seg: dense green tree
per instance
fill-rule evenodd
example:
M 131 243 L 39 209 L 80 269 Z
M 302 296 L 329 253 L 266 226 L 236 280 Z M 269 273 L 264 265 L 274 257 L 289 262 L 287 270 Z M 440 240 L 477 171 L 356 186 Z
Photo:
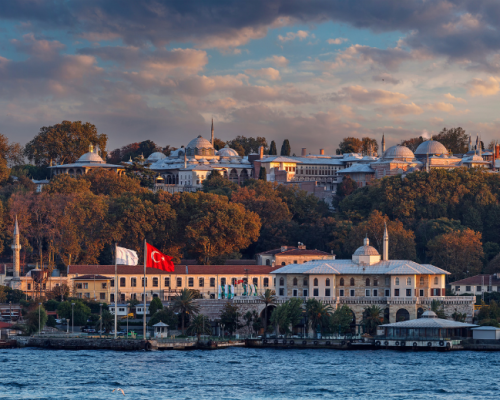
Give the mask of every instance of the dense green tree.
M 475 207 L 471 206 L 472 207 L 467 207 L 463 215 L 462 224 L 467 227 L 474 231 L 481 232 L 483 231 L 483 223 L 482 219 L 481 214 Z
M 187 332 L 190 335 L 196 335 L 199 342 L 202 334 L 207 335 L 211 335 L 211 324 L 209 318 L 201 314 L 197 314 L 193 319 L 188 327 Z
M 195 314 L 198 314 L 199 310 L 199 306 L 195 303 L 194 298 L 194 292 L 186 288 L 181 291 L 179 295 L 175 296 L 172 302 L 172 310 L 176 312 L 180 313 L 182 334 L 184 335 L 185 331 L 185 322 L 186 316 L 194 317 Z
M 25 325 L 27 333 L 32 334 L 38 332 L 45 327 L 48 319 L 47 314 L 43 306 L 39 306 L 27 313 L 24 319 L 25 321 Z
M 75 303 L 73 311 L 74 311 L 74 325 L 79 326 L 86 325 L 88 317 L 91 313 L 91 309 L 80 300 L 73 300 L 71 301 L 65 301 L 60 303 L 57 309 L 57 313 L 59 317 L 67 319 L 71 321 L 72 317 L 72 307 L 71 303 Z
M 268 309 L 270 305 L 274 305 L 276 302 L 277 298 L 275 294 L 274 290 L 268 289 L 267 288 L 263 294 L 259 296 L 259 301 L 264 304 L 264 335 L 267 335 L 268 311 Z
M 179 324 L 179 316 L 175 313 L 171 307 L 166 307 L 153 314 L 148 322 L 148 325 L 151 326 L 155 325 L 157 323 L 162 322 L 169 325 L 169 330 L 176 330 Z
M 232 192 L 238 189 L 239 185 L 222 176 L 220 172 L 215 169 L 202 183 L 202 188 L 205 193 L 210 193 L 228 197 L 231 197 Z
M 154 315 L 157 311 L 161 311 L 163 309 L 163 305 L 159 297 L 153 297 L 149 306 L 149 309 L 150 315 Z
M 381 308 L 376 305 L 369 306 L 371 307 L 366 307 L 363 313 L 363 317 L 362 324 L 366 332 L 371 335 L 375 335 L 376 333 L 377 327 L 383 323 L 383 319 L 382 312 Z
M 467 152 L 468 146 L 468 142 L 469 138 L 464 129 L 460 127 L 455 128 L 449 128 L 451 129 L 443 128 L 438 135 L 433 135 L 433 140 L 438 141 L 446 147 L 446 149 L 451 150 L 451 154 L 462 154 Z
M 361 153 L 363 149 L 363 141 L 357 138 L 353 137 L 348 137 L 343 139 L 339 145 L 339 147 L 337 150 L 337 154 L 356 153 Z M 368 142 L 365 143 L 368 144 Z
M 306 303 L 306 310 L 307 316 L 312 328 L 315 333 L 322 333 L 325 327 L 328 327 L 330 322 L 330 318 L 333 312 L 331 306 L 321 301 L 314 298 L 309 298 Z
M 330 323 L 330 327 L 331 333 L 346 334 L 351 333 L 351 325 L 353 321 L 353 311 L 345 304 L 335 310 L 331 316 L 329 323 Z
M 433 239 L 442 234 L 465 229 L 465 227 L 461 224 L 459 220 L 454 220 L 446 218 L 437 218 L 439 219 L 425 220 L 420 220 L 417 224 L 415 230 L 416 244 L 417 256 L 420 261 L 426 263 L 431 262 L 427 255 L 428 250 L 427 245 Z
M 260 180 L 267 181 L 267 175 L 265 167 L 261 166 L 259 171 L 259 175 L 258 179 Z
M 290 156 L 291 152 L 291 147 L 288 139 L 285 139 L 283 142 L 281 149 L 280 155 L 283 156 Z
M 362 146 L 361 151 L 365 154 L 369 154 L 370 151 L 377 153 L 379 148 L 376 140 L 368 137 L 363 137 L 362 140 Z
M 55 317 L 51 315 L 49 315 L 46 324 L 46 326 L 50 327 L 55 328 L 57 324 Z
M 239 153 L 240 156 L 244 156 L 253 153 L 258 153 L 260 146 L 264 146 L 264 150 L 268 149 L 267 140 L 263 137 L 257 137 L 257 138 L 241 136 L 237 136 L 236 138 L 231 140 L 227 142 L 228 145 Z
M 242 316 L 237 305 L 229 302 L 226 302 L 223 307 L 221 312 L 220 319 L 220 323 L 224 325 L 224 330 L 229 332 L 232 336 L 235 331 L 243 326 L 239 322 L 239 320 Z
M 270 320 L 275 329 L 279 331 L 279 333 L 284 334 L 288 334 L 292 332 L 294 327 L 298 325 L 301 322 L 303 314 L 303 307 L 302 309 L 303 301 L 298 298 L 293 298 L 276 307 L 273 311 Z
M 276 144 L 274 140 L 272 140 L 270 146 L 269 151 L 269 155 L 277 155 L 277 151 Z
M 338 185 L 336 194 L 339 198 L 341 200 L 353 193 L 358 187 L 357 183 L 348 175 L 347 175 L 343 177 L 342 182 Z
M 115 319 L 113 314 L 107 310 L 103 310 L 102 312 L 102 330 L 107 333 L 111 332 L 114 328 Z M 95 323 L 95 328 L 100 331 L 101 327 L 101 317 L 100 315 L 98 319 Z M 119 319 L 117 322 L 117 330 L 119 330 L 121 325 L 121 321 Z M 75 316 L 75 324 L 76 322 L 76 314 Z

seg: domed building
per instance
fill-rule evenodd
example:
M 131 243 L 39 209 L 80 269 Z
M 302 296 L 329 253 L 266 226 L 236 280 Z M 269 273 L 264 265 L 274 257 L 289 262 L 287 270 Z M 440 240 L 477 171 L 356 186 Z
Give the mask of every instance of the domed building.
M 198 137 L 190 141 L 186 147 L 187 156 L 203 156 L 201 157 L 210 156 L 215 156 L 215 150 L 211 142 L 199 135 Z
M 217 155 L 221 157 L 239 157 L 239 155 L 236 150 L 230 148 L 228 144 L 226 144 L 225 147 L 217 152 Z
M 387 149 L 380 160 L 370 164 L 370 166 L 374 171 L 374 178 L 377 179 L 387 176 L 402 174 L 411 169 L 419 169 L 424 165 L 420 161 L 416 159 L 414 154 L 408 147 L 400 145 L 396 145 Z
M 440 142 L 430 139 L 432 140 L 425 141 L 418 146 L 415 152 L 415 156 L 419 159 L 424 159 L 431 156 L 436 156 L 449 155 L 448 150 Z
M 104 169 L 111 170 L 120 175 L 125 172 L 125 168 L 121 165 L 107 164 L 97 152 L 97 148 L 95 151 L 93 145 L 89 145 L 89 152 L 84 154 L 74 163 L 69 164 L 53 165 L 48 167 L 52 171 L 52 175 L 68 174 L 76 177 L 87 173 L 93 169 Z

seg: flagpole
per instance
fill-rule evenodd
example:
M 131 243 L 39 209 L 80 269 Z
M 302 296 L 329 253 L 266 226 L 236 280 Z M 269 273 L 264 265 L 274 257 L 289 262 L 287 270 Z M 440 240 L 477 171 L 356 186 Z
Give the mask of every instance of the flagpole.
M 143 313 L 143 337 L 145 341 L 146 339 L 146 273 L 147 253 L 147 248 L 146 239 L 144 239 L 144 271 L 143 290 L 144 288 L 143 295 L 144 304 Z
M 115 292 L 114 300 L 115 306 L 114 311 L 114 339 L 118 338 L 117 337 L 117 316 L 118 308 L 117 304 L 118 290 L 117 266 L 117 246 L 115 241 L 115 276 L 114 280 Z

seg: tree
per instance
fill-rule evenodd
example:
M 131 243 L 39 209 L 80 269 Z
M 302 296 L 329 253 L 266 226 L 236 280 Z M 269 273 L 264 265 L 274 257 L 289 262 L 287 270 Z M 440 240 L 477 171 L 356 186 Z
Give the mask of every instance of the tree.
M 57 314 L 62 318 L 70 320 L 72 319 L 72 307 L 71 303 L 74 302 L 75 304 L 73 308 L 74 314 L 74 325 L 79 326 L 86 325 L 88 317 L 91 313 L 91 309 L 80 300 L 74 300 L 72 301 L 65 301 L 60 303 L 57 309 Z
M 199 312 L 199 307 L 194 301 L 193 292 L 188 289 L 183 289 L 180 294 L 173 299 L 172 304 L 172 309 L 177 312 L 181 313 L 181 326 L 183 336 L 185 332 L 185 319 L 186 315 L 193 315 L 193 316 Z
M 337 154 L 356 153 L 361 153 L 363 149 L 363 145 L 364 145 L 363 141 L 357 138 L 353 137 L 348 137 L 343 139 L 339 145 L 339 147 L 337 150 Z M 368 145 L 368 141 L 366 141 L 366 145 Z
M 86 179 L 75 178 L 70 175 L 66 174 L 61 174 L 53 177 L 50 181 L 50 183 L 43 188 L 43 192 L 50 194 L 68 194 L 66 195 L 77 193 L 90 193 L 91 181 Z
M 303 301 L 298 298 L 292 298 L 274 309 L 270 320 L 274 327 L 279 330 L 280 333 L 284 334 L 288 334 L 292 332 L 293 328 L 299 324 L 302 320 L 303 308 L 302 310 Z
M 90 171 L 81 178 L 90 182 L 90 189 L 94 194 L 98 195 L 102 194 L 103 195 L 114 197 L 124 194 L 136 194 L 147 193 L 146 189 L 141 188 L 139 179 L 123 175 L 118 175 L 112 171 L 101 169 L 95 169 Z
M 55 317 L 51 315 L 49 315 L 47 319 L 46 326 L 50 327 L 55 328 L 57 324 Z
M 261 166 L 259 171 L 259 175 L 258 179 L 260 180 L 267 181 L 267 177 L 266 168 L 262 166 Z
M 47 314 L 43 306 L 39 306 L 29 312 L 25 318 L 25 324 L 27 333 L 31 334 L 35 333 L 44 328 L 46 324 L 48 319 Z
M 466 322 L 467 314 L 465 313 L 460 313 L 456 308 L 455 310 L 451 316 L 454 321 L 465 323 Z
M 353 319 L 353 311 L 345 304 L 335 310 L 332 315 L 330 319 L 331 325 L 331 331 L 339 334 L 347 334 L 351 332 L 351 326 Z
M 324 303 L 320 300 L 316 300 L 315 298 L 309 298 L 306 303 L 306 312 L 312 329 L 317 333 L 322 332 L 324 327 L 328 326 L 329 320 L 332 313 L 332 309 L 330 305 Z
M 274 291 L 270 289 L 266 289 L 266 290 L 263 295 L 259 295 L 259 300 L 263 303 L 264 303 L 264 336 L 268 335 L 267 334 L 268 310 L 268 306 L 271 305 L 275 304 L 277 299 Z
M 248 155 L 252 153 L 257 153 L 260 146 L 263 146 L 265 151 L 268 148 L 267 141 L 264 137 L 257 137 L 257 138 L 241 136 L 237 136 L 236 138 L 231 140 L 227 142 L 228 145 L 239 153 L 240 156 Z
M 438 236 L 427 245 L 429 249 L 428 254 L 431 259 L 431 263 L 450 272 L 452 280 L 457 280 L 480 273 L 482 266 L 482 259 L 484 255 L 481 240 L 481 233 L 473 231 L 467 228 L 461 231 L 454 231 Z
M 187 332 L 190 335 L 196 335 L 199 342 L 202 334 L 206 334 L 211 335 L 211 325 L 209 319 L 205 316 L 199 313 L 191 322 L 190 326 L 188 327 Z
M 239 185 L 222 176 L 218 170 L 213 170 L 211 174 L 202 182 L 202 188 L 205 193 L 210 193 L 228 197 L 231 197 L 232 192 L 238 189 Z
M 377 327 L 383 323 L 382 310 L 377 305 L 373 305 L 365 308 L 363 315 L 362 325 L 364 326 L 366 332 L 371 335 L 375 335 L 376 333 Z
M 424 140 L 422 136 L 418 137 L 417 137 L 401 141 L 401 146 L 404 146 L 408 148 L 413 152 L 415 152 L 418 147 Z
M 251 332 L 250 326 L 251 328 L 252 324 L 253 320 L 254 322 L 254 316 L 252 312 L 251 311 L 247 311 L 247 312 L 243 317 L 243 318 L 245 322 L 245 326 L 246 326 L 249 333 Z
M 255 334 L 259 334 L 258 333 L 262 327 L 262 320 L 255 310 L 253 310 L 252 315 L 253 317 L 252 328 Z
M 40 128 L 40 132 L 25 146 L 24 155 L 37 166 L 44 166 L 49 165 L 51 161 L 58 163 L 73 163 L 82 155 L 88 152 L 90 145 L 99 146 L 103 159 L 106 159 L 107 134 L 98 134 L 97 129 L 94 125 L 88 122 L 82 124 L 82 121 L 63 121 L 62 123 L 51 126 Z
M 60 302 L 53 299 L 50 299 L 43 304 L 45 309 L 48 311 L 56 311 L 60 303 Z
M 225 147 L 226 144 L 227 143 L 222 140 L 218 138 L 214 138 L 214 144 L 213 142 L 214 149 L 218 151 L 219 150 Z
M 377 153 L 379 148 L 376 140 L 368 137 L 364 137 L 363 139 L 362 137 L 362 150 L 361 150 L 364 154 L 368 154 L 371 152 Z
M 269 155 L 277 155 L 277 151 L 276 144 L 274 140 L 272 140 L 270 146 L 269 151 Z
M 438 300 L 432 300 L 431 305 L 431 312 L 432 310 L 435 314 L 436 312 L 437 317 L 442 319 L 446 319 L 447 317 L 444 311 L 444 307 L 440 301 Z
M 149 309 L 150 315 L 154 315 L 156 312 L 163 309 L 163 305 L 159 297 L 153 297 L 153 298 L 150 304 Z
M 460 127 L 447 129 L 443 128 L 439 134 L 433 135 L 432 139 L 438 141 L 444 145 L 446 149 L 450 150 L 452 154 L 462 154 L 467 152 L 468 148 L 468 142 L 469 138 L 464 129 Z
M 280 155 L 283 156 L 290 156 L 291 151 L 291 147 L 288 139 L 285 139 L 283 142 L 281 149 Z
M 102 313 L 102 328 L 104 332 L 108 333 L 113 330 L 114 330 L 114 314 L 111 313 L 107 310 L 103 310 Z M 100 316 L 95 325 L 96 329 L 100 330 L 101 326 L 101 318 Z M 117 330 L 119 329 L 121 324 L 120 320 L 118 320 L 117 323 Z M 75 319 L 76 321 L 76 316 Z
M 234 305 L 229 302 L 226 302 L 222 310 L 220 317 L 220 322 L 224 325 L 224 329 L 228 331 L 232 336 L 235 331 L 243 326 L 239 324 L 239 310 L 238 306 Z
M 341 184 L 339 185 L 338 186 L 336 194 L 340 199 L 342 199 L 348 196 L 354 192 L 358 187 L 357 183 L 348 175 L 345 175 L 342 180 Z
M 149 314 L 152 316 L 148 322 L 148 326 L 152 326 L 160 322 L 162 322 L 168 325 L 170 330 L 176 330 L 178 326 L 179 322 L 179 317 L 175 313 L 171 307 L 166 307 L 153 314 Z
M 130 164 L 126 164 L 126 174 L 129 178 L 139 180 L 141 187 L 144 187 L 152 189 L 154 186 L 158 173 L 146 167 L 142 161 L 137 158 Z

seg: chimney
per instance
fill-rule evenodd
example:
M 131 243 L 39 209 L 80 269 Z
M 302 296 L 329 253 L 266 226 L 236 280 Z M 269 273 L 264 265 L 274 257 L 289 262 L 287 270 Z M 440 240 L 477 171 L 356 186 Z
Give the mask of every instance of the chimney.
M 307 154 L 307 149 L 306 148 L 302 148 L 301 156 L 306 156 Z
M 265 147 L 261 146 L 259 148 L 259 159 L 263 159 L 264 157 L 264 148 Z
M 500 144 L 496 143 L 495 148 L 495 158 L 498 159 L 500 158 Z
M 320 155 L 324 155 L 325 153 L 324 154 L 324 149 L 320 149 Z

